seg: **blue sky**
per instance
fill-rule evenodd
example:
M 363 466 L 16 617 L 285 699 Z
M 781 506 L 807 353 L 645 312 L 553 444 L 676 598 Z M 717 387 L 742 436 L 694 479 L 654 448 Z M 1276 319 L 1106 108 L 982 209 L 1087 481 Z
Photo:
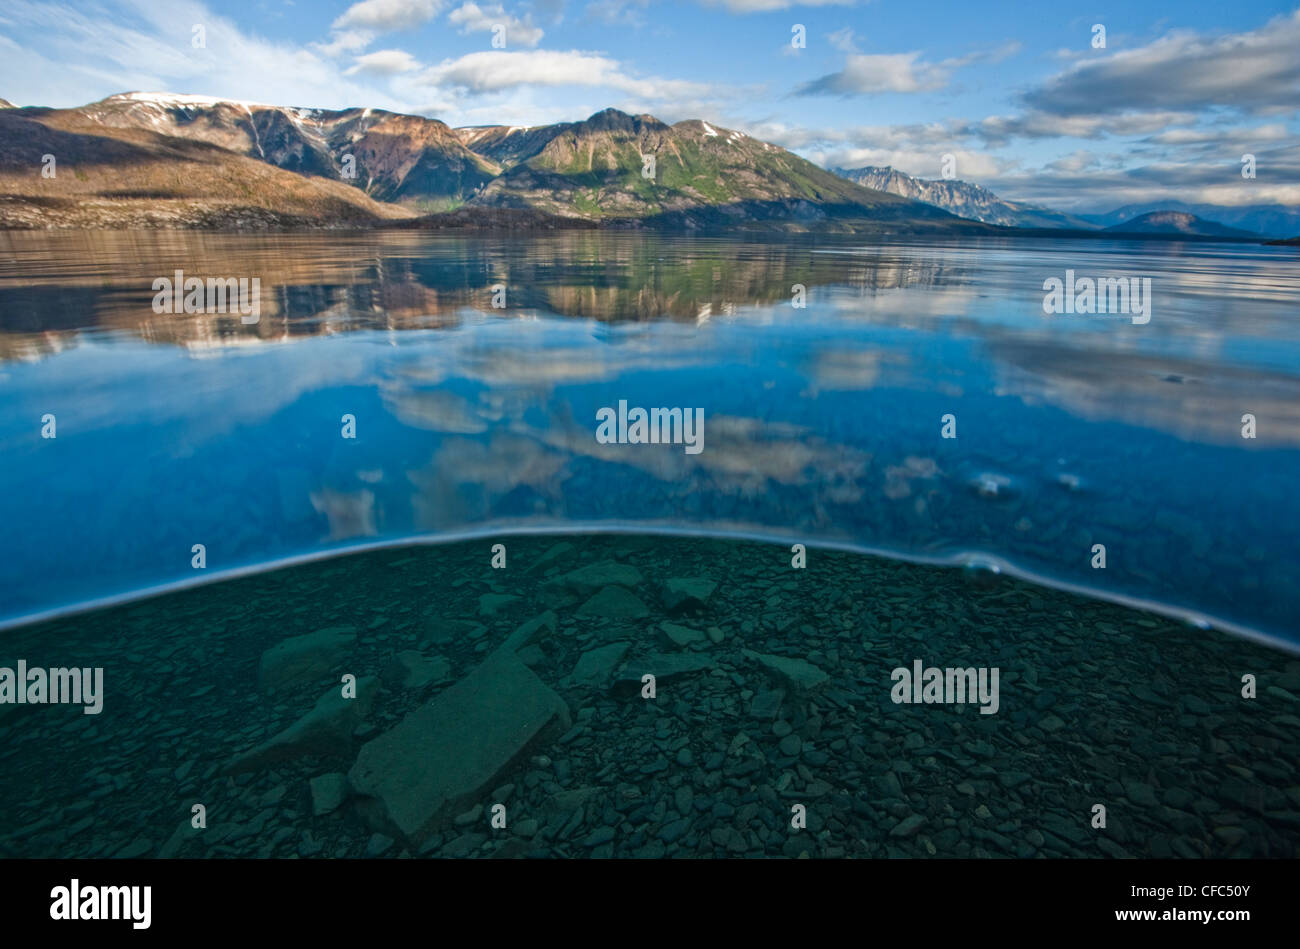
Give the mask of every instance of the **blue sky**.
M 365 0 L 361 2 L 141 0 L 44 2 L 8 0 L 0 8 L 0 95 L 20 105 L 73 106 L 125 91 L 169 91 L 311 107 L 371 106 L 430 115 L 452 124 L 532 125 L 579 119 L 609 105 L 671 121 L 697 117 L 784 145 L 823 165 L 891 165 L 921 177 L 939 177 L 944 155 L 954 155 L 957 175 L 1011 197 L 1084 212 L 1167 196 L 1229 204 L 1300 202 L 1300 7 L 1276 2 L 965 3 L 930 0 L 689 0 L 680 3 L 639 0 Z M 1256 155 L 1257 178 L 1241 177 L 1241 155 Z M 1106 27 L 1106 48 L 1093 48 L 1094 23 Z M 806 48 L 790 43 L 796 24 L 805 28 Z M 193 46 L 194 25 L 203 26 L 204 48 Z

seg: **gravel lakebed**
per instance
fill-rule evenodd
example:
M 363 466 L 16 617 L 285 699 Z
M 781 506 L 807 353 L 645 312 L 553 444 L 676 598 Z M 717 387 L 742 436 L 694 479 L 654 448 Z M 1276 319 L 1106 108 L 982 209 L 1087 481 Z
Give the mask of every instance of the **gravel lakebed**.
M 1296 857 L 1300 829 L 1300 659 L 1275 648 L 1003 577 L 811 548 L 800 570 L 787 546 L 689 537 L 585 535 L 512 537 L 374 551 L 287 568 L 12 630 L 0 642 L 0 665 L 104 667 L 103 712 L 89 716 L 77 705 L 0 705 L 0 857 L 268 857 L 272 858 L 585 857 Z M 895 703 L 892 670 L 923 665 L 998 669 L 998 710 L 984 715 L 979 704 Z M 505 544 L 506 567 L 493 568 L 492 544 Z M 1244 675 L 1255 676 L 1254 697 L 1243 697 Z

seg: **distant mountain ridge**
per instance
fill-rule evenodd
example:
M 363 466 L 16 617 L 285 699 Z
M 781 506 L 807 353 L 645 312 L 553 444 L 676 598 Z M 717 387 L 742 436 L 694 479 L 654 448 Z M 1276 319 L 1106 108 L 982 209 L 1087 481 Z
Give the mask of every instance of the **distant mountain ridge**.
M 1211 221 L 1207 221 L 1189 213 L 1174 211 L 1155 211 L 1140 215 L 1130 220 L 1104 229 L 1108 232 L 1125 233 L 1152 233 L 1241 238 L 1260 237 L 1255 233 L 1230 227 Z
M 1199 203 L 1193 204 L 1174 199 L 1168 199 L 1124 206 L 1103 214 L 1086 214 L 1080 216 L 1101 227 L 1109 227 L 1154 211 L 1175 211 L 1191 214 L 1203 220 L 1274 238 L 1285 239 L 1300 233 L 1300 208 L 1274 204 L 1260 204 L 1233 206 Z
M 1069 228 L 1092 230 L 1096 225 L 1082 218 L 1038 206 L 1007 200 L 978 185 L 959 180 L 915 178 L 891 167 L 868 166 L 854 169 L 832 168 L 834 173 L 864 186 L 930 204 L 965 218 L 995 225 L 1034 228 Z

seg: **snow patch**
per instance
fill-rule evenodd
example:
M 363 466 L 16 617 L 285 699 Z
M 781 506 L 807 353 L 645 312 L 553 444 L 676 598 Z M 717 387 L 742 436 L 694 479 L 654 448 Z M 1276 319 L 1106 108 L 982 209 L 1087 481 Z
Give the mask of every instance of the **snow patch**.
M 701 122 L 702 125 L 707 136 L 712 137 L 717 137 L 719 133 L 709 126 L 707 122 Z
M 262 108 L 272 108 L 262 103 L 197 95 L 166 93 L 131 92 L 109 96 L 107 101 L 122 101 L 156 105 L 164 107 L 211 107 L 223 103 L 242 107 L 247 109 L 251 106 Z

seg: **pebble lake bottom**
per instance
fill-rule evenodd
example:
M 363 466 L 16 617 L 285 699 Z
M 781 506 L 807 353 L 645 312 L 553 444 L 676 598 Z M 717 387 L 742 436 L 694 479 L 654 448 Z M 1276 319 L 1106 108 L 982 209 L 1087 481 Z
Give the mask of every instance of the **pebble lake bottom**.
M 533 536 L 379 550 L 293 566 L 7 631 L 0 645 L 0 665 L 104 667 L 102 712 L 86 715 L 80 705 L 0 705 L 0 857 L 358 858 L 955 857 L 1296 857 L 1300 836 L 1300 662 L 1293 654 L 1211 630 L 995 575 L 811 548 L 805 569 L 792 569 L 789 546 L 708 538 L 604 534 Z M 923 666 L 998 668 L 999 705 L 895 703 L 891 673 Z M 506 544 L 506 568 L 490 566 L 495 542 Z M 1243 698 L 1243 675 L 1255 676 L 1255 698 Z M 346 675 L 355 676 L 355 698 L 343 698 Z M 644 697 L 646 673 L 654 675 L 655 697 Z

